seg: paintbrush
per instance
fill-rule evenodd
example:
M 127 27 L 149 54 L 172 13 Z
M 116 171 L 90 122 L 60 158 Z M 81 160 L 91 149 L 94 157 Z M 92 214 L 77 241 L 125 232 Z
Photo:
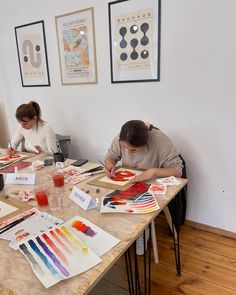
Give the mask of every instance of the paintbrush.
M 9 144 L 13 155 L 14 155 L 14 150 L 12 145 L 11 140 L 9 140 Z
M 92 168 L 81 173 L 80 174 L 92 173 L 95 172 L 99 171 L 103 172 L 103 166 L 101 167 L 102 166 L 97 166 L 99 167 Z
M 34 212 L 30 214 L 21 218 L 16 220 L 2 228 L 0 231 L 0 235 L 5 232 L 17 225 L 28 218 L 35 214 L 37 212 Z
M 112 169 L 110 169 L 104 164 L 106 163 L 104 163 L 100 160 L 98 158 L 98 162 L 106 169 L 110 172 L 113 177 Z
M 11 149 L 13 149 L 11 142 L 11 140 L 9 140 L 9 144 Z

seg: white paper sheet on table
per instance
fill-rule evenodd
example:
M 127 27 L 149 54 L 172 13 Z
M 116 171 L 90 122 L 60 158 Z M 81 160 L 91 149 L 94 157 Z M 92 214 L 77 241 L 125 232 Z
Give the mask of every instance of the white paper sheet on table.
M 157 182 L 161 184 L 164 184 L 168 186 L 175 186 L 180 184 L 182 182 L 176 178 L 177 177 L 171 176 L 169 177 L 156 179 Z

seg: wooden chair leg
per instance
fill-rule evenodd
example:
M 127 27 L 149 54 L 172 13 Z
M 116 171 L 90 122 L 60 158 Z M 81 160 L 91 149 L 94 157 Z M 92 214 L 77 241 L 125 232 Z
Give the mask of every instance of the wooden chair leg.
M 154 219 L 151 223 L 151 231 L 152 241 L 153 251 L 154 257 L 154 261 L 156 264 L 159 263 L 159 258 L 158 254 L 157 243 L 155 230 L 155 226 Z
M 172 219 L 168 206 L 166 206 L 163 210 L 165 215 L 170 228 L 173 233 L 172 224 Z M 177 233 L 175 227 L 174 228 L 174 235 L 176 239 L 177 237 Z

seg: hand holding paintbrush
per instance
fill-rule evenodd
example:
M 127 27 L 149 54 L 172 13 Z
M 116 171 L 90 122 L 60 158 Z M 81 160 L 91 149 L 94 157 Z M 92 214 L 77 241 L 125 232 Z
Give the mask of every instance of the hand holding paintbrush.
M 115 166 L 113 165 L 110 166 L 112 167 L 109 167 L 104 163 L 100 160 L 98 158 L 98 162 L 105 168 L 105 172 L 106 174 L 109 178 L 115 175 Z
M 10 155 L 14 155 L 15 151 L 15 150 L 12 145 L 11 140 L 9 140 L 9 145 L 7 150 L 7 154 Z

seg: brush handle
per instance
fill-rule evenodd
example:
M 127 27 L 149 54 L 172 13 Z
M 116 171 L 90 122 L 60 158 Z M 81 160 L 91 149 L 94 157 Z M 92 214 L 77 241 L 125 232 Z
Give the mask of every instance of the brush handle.
M 35 214 L 35 212 L 31 213 L 31 214 L 26 216 L 14 221 L 11 223 L 7 225 L 0 230 L 0 235 L 5 232 L 17 225 L 31 216 Z

